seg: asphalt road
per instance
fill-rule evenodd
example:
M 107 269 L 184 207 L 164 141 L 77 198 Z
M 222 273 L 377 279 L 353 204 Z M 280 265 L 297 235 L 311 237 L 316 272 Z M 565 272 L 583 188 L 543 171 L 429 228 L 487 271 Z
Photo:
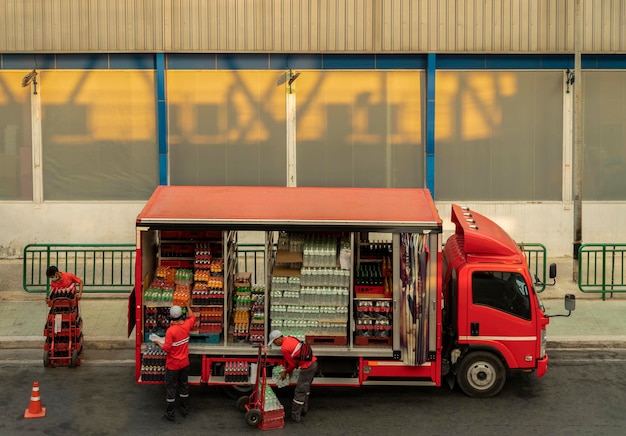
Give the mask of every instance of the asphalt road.
M 286 423 L 283 429 L 271 430 L 271 434 L 326 435 L 394 435 L 439 434 L 479 435 L 626 435 L 626 350 L 560 350 L 551 352 L 551 364 L 546 376 L 539 380 L 533 375 L 512 376 L 499 396 L 487 399 L 474 399 L 447 388 L 386 387 L 350 388 L 314 388 L 310 413 L 302 424 Z M 0 435 L 118 435 L 203 434 L 249 435 L 261 432 L 245 424 L 243 414 L 236 409 L 235 402 L 211 387 L 199 386 L 191 388 L 192 413 L 188 418 L 177 417 L 177 423 L 161 421 L 164 405 L 164 385 L 136 385 L 133 380 L 133 354 L 127 351 L 93 351 L 87 354 L 80 368 L 43 368 L 41 351 L 0 350 L 0 376 L 3 381 L 0 399 Z M 45 418 L 24 419 L 24 411 L 29 405 L 33 381 L 39 381 L 42 405 L 47 408 Z M 286 388 L 277 392 L 284 405 L 290 405 L 292 391 Z

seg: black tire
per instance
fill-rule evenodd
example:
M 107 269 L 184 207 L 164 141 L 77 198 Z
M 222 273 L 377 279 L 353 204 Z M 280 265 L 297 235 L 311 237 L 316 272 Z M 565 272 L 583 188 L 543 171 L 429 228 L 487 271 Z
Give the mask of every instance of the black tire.
M 49 351 L 44 351 L 43 358 L 43 363 L 44 367 L 50 367 L 50 355 Z
M 78 361 L 80 353 L 80 351 L 78 350 L 73 350 L 71 356 L 70 367 L 77 367 L 78 365 Z
M 253 390 L 253 385 L 224 385 L 221 390 L 224 394 L 231 399 L 237 400 L 243 395 L 250 395 Z
M 247 425 L 255 427 L 259 425 L 262 421 L 262 414 L 260 410 L 256 409 L 251 409 L 246 412 L 245 419 Z
M 471 353 L 463 358 L 457 370 L 457 381 L 462 391 L 467 395 L 471 397 L 491 397 L 497 395 L 503 387 L 506 381 L 507 372 L 503 362 L 496 356 L 489 352 L 479 351 Z
M 250 403 L 249 402 L 250 400 L 250 396 L 240 396 L 236 403 L 236 405 L 237 409 L 241 412 L 247 412 L 246 405 Z

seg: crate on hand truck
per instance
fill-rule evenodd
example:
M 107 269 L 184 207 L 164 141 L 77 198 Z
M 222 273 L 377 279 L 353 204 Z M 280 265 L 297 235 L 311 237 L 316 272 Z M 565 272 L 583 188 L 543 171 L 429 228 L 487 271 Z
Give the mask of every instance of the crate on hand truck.
M 248 396 L 243 396 L 238 399 L 237 403 L 237 407 L 240 411 L 245 412 L 245 421 L 249 426 L 256 427 L 263 430 L 276 429 L 284 427 L 284 409 L 282 405 L 267 382 L 266 370 L 267 364 L 267 353 L 264 344 L 258 344 L 258 356 L 256 368 L 255 386 L 252 393 Z
M 47 303 L 50 308 L 44 329 L 44 335 L 46 339 L 44 345 L 43 363 L 45 367 L 65 366 L 76 367 L 80 365 L 83 357 L 83 344 L 82 323 L 75 288 L 53 291 L 47 299 Z

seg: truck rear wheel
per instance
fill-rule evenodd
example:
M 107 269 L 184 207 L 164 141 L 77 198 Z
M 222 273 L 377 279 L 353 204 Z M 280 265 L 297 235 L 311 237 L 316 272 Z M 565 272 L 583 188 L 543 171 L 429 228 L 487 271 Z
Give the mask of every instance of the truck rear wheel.
M 506 370 L 504 365 L 498 357 L 491 353 L 482 351 L 478 351 L 469 354 L 462 360 L 457 371 L 457 381 L 463 392 L 469 396 L 474 397 L 490 397 L 499 393 L 505 384 L 506 378 Z

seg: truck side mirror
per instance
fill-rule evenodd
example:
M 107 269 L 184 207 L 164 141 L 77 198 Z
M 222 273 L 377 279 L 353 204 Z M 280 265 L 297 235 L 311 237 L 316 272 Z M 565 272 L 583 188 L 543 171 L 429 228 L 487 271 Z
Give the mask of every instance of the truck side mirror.
M 571 311 L 575 310 L 576 302 L 575 295 L 573 294 L 566 294 L 565 297 L 565 310 Z
M 555 317 L 568 317 L 570 316 L 572 311 L 575 310 L 575 295 L 573 294 L 566 294 L 565 297 L 565 308 L 568 312 L 568 314 L 558 314 L 550 315 L 546 314 L 546 317 L 550 318 Z
M 557 275 L 557 267 L 556 263 L 551 263 L 549 266 L 549 278 L 551 279 L 555 279 Z

